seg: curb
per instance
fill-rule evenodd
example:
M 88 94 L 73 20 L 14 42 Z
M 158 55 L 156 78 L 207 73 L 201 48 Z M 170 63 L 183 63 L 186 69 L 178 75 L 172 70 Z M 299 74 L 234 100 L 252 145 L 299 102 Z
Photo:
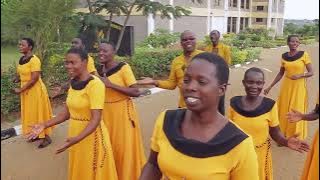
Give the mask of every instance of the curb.
M 260 60 L 256 59 L 251 61 L 246 61 L 245 63 L 241 64 L 236 64 L 232 66 L 230 66 L 230 69 L 236 68 L 240 68 L 241 67 L 245 64 L 246 65 L 250 64 L 254 62 L 258 62 Z

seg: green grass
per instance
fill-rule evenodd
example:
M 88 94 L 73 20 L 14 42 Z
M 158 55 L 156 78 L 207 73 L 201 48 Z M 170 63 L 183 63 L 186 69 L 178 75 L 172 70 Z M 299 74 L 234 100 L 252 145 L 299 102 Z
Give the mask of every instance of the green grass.
M 8 66 L 13 65 L 18 63 L 19 59 L 22 55 L 19 52 L 18 48 L 15 46 L 8 46 L 2 47 L 1 45 L 1 69 L 5 70 Z

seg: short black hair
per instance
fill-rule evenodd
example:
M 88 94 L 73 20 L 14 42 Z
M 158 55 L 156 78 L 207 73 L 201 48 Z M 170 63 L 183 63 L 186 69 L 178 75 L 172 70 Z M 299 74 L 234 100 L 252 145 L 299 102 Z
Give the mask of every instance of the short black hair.
M 107 39 L 102 39 L 101 42 L 101 44 L 107 44 L 111 46 L 112 46 L 113 50 L 117 49 L 115 48 L 115 44 L 112 42 L 105 40 Z
M 197 55 L 192 58 L 192 61 L 199 59 L 205 60 L 215 65 L 216 69 L 216 77 L 218 80 L 219 85 L 224 84 L 228 83 L 229 77 L 229 68 L 227 64 L 223 58 L 221 56 L 206 52 L 205 52 Z
M 215 32 L 217 32 L 220 38 L 220 32 L 217 30 L 213 30 L 210 32 L 210 36 Z
M 259 68 L 255 67 L 250 67 L 252 68 L 247 69 L 244 74 L 244 78 L 245 80 L 249 72 L 254 72 L 261 73 L 263 76 L 263 80 L 265 77 L 265 75 L 263 71 Z
M 66 54 L 78 54 L 80 57 L 82 61 L 87 61 L 88 59 L 88 54 L 86 50 L 78 48 L 72 48 L 68 50 Z
M 33 47 L 30 49 L 33 50 L 34 46 L 34 41 L 30 38 L 25 37 L 20 40 L 25 40 L 27 42 L 28 46 L 29 46 Z
M 182 40 L 183 35 L 188 32 L 193 34 L 195 37 L 195 33 L 190 30 L 187 30 L 183 31 L 180 35 L 180 40 Z
M 299 36 L 294 34 L 295 35 L 289 35 L 287 38 L 287 43 L 289 43 L 291 39 L 291 38 L 295 37 L 299 38 Z

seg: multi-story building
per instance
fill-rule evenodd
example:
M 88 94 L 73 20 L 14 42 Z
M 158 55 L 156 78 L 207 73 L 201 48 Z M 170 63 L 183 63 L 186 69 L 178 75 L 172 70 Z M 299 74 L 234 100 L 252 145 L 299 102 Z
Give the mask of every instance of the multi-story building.
M 203 4 L 196 3 L 192 3 L 191 0 L 153 0 L 166 4 L 185 7 L 192 11 L 191 15 L 182 17 L 177 19 L 162 19 L 158 16 L 154 17 L 152 15 L 144 16 L 140 13 L 134 12 L 128 23 L 128 26 L 134 26 L 135 41 L 141 41 L 149 34 L 158 28 L 170 30 L 172 32 L 181 32 L 185 30 L 190 30 L 196 33 L 198 38 L 202 38 L 214 29 L 218 30 L 222 33 L 238 33 L 247 27 L 254 28 L 262 28 L 273 29 L 276 35 L 282 35 L 284 23 L 284 8 L 285 0 L 203 0 Z M 80 0 L 79 6 L 78 10 L 83 11 L 89 8 L 83 8 L 86 4 L 86 0 Z M 114 21 L 123 24 L 124 16 L 114 17 Z

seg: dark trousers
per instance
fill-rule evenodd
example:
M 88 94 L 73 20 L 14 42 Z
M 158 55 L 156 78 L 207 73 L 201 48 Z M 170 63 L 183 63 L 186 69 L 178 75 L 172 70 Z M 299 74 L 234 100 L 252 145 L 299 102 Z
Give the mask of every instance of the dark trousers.
M 224 95 L 220 97 L 220 99 L 218 107 L 218 111 L 223 115 L 225 115 L 225 95 Z

